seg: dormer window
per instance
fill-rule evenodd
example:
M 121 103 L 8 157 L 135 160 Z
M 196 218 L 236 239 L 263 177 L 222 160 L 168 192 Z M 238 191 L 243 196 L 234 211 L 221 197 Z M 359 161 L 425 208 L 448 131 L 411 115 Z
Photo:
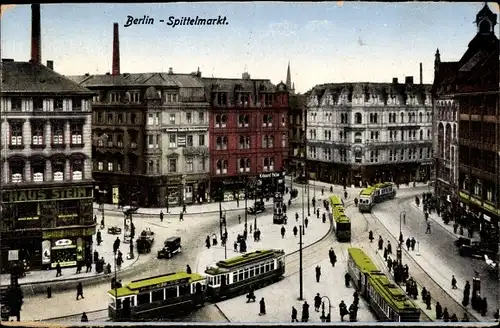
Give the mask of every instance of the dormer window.
M 117 92 L 112 92 L 110 96 L 110 102 L 112 103 L 116 103 L 120 102 L 120 94 Z
M 265 106 L 271 106 L 273 102 L 273 95 L 271 94 L 264 94 L 264 102 Z
M 226 106 L 227 104 L 227 94 L 225 93 L 217 93 L 217 99 L 216 97 L 217 103 L 218 105 L 222 105 Z
M 139 92 L 133 92 L 131 95 L 131 102 L 134 103 L 140 103 L 140 96 Z

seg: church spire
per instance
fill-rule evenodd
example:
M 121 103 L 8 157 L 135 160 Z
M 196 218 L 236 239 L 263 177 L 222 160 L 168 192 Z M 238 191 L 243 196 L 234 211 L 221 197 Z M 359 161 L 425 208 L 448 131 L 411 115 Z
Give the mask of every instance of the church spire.
M 291 76 L 290 67 L 290 63 L 289 61 L 288 65 L 286 81 L 286 85 L 289 91 L 290 90 L 292 89 Z

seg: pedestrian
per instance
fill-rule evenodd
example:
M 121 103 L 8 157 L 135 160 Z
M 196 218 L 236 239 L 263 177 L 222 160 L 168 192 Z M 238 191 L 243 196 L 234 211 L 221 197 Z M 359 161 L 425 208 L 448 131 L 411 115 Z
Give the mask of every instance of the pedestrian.
M 96 236 L 96 240 L 99 247 L 102 242 L 102 237 L 101 232 L 102 231 L 98 230 Z
M 319 219 L 320 217 L 320 212 L 319 207 L 316 211 L 317 218 Z
M 57 262 L 56 267 L 56 277 L 62 276 L 62 270 L 59 262 Z
M 344 316 L 348 314 L 347 307 L 343 300 L 342 300 L 339 305 L 339 314 L 341 318 L 341 321 L 344 321 Z
M 415 249 L 415 247 L 416 241 L 414 237 L 412 237 L 411 242 L 411 250 L 414 251 Z
M 294 236 L 296 237 L 298 232 L 297 226 L 294 226 L 293 231 Z
M 482 316 L 486 316 L 487 312 L 488 305 L 487 304 L 487 300 L 485 296 L 482 300 L 480 298 L 481 303 L 482 303 L 480 308 L 481 310 L 481 314 Z
M 322 222 L 325 223 L 326 221 L 326 213 L 323 213 L 322 218 Z
M 238 243 L 236 240 L 234 243 L 234 252 L 237 252 L 238 248 Z
M 350 278 L 350 276 L 348 272 L 346 272 L 344 276 L 345 283 L 345 287 L 349 288 Z
M 452 275 L 451 286 L 452 284 L 452 289 L 457 289 L 457 281 L 454 275 Z
M 372 243 L 374 238 L 373 233 L 373 232 L 371 229 L 369 232 L 369 237 L 370 243 Z
M 259 315 L 262 316 L 260 315 L 265 315 L 266 313 L 266 307 L 265 303 L 264 298 L 261 298 L 260 303 L 259 301 L 260 309 Z
M 79 282 L 77 286 L 77 293 L 76 300 L 79 300 L 80 295 L 82 299 L 84 298 L 83 293 L 83 287 L 81 282 Z
M 186 268 L 186 273 L 188 274 L 192 274 L 192 271 L 189 265 L 187 265 Z
M 87 259 L 86 262 L 86 273 L 91 272 L 92 268 L 92 261 L 89 259 Z
M 428 220 L 427 224 L 426 232 L 424 233 L 429 234 L 431 233 L 431 225 L 429 221 Z
M 315 208 L 316 202 L 316 200 L 313 196 L 312 200 L 313 210 Z
M 298 222 L 299 216 L 300 215 L 296 212 L 295 214 L 296 222 Z
M 427 297 L 427 291 L 425 287 L 423 287 L 422 290 L 421 294 L 422 296 L 422 301 L 425 302 Z
M 388 256 L 387 263 L 387 264 L 389 272 L 391 271 L 392 266 L 393 262 L 391 258 L 389 257 Z
M 331 186 L 330 189 L 330 193 L 333 193 L 333 186 Z
M 316 312 L 319 312 L 319 309 L 321 305 L 321 298 L 319 293 L 317 293 L 317 294 L 314 298 L 314 307 Z
M 238 223 L 241 223 L 241 215 L 238 215 Z
M 99 259 L 99 254 L 96 249 L 95 251 L 94 249 L 93 258 L 94 263 L 97 263 Z
M 445 322 L 449 322 L 450 317 L 448 311 L 448 310 L 445 306 L 443 313 L 443 321 Z
M 210 238 L 207 234 L 206 241 L 206 246 L 209 250 L 211 246 L 210 242 Z
M 160 215 L 160 221 L 163 222 L 164 216 L 164 214 L 161 210 Z
M 81 318 L 81 322 L 88 322 L 88 318 L 86 312 L 83 312 Z
M 116 254 L 120 246 L 120 241 L 119 237 L 117 237 L 113 244 L 113 253 Z
M 81 273 L 82 265 L 81 261 L 77 261 L 77 263 L 76 274 L 77 274 Z
M 281 228 L 281 232 L 282 240 L 284 238 L 286 230 L 284 226 L 282 226 Z
M 322 197 L 324 194 L 324 187 L 322 187 L 321 191 Z
M 184 221 L 183 217 L 184 213 L 185 212 L 181 212 L 179 216 L 179 222 Z
M 308 322 L 309 316 L 309 304 L 305 301 L 302 307 L 302 322 Z
M 383 240 L 381 236 L 379 236 L 378 245 L 378 249 L 381 250 L 383 249 Z
M 122 256 L 118 256 L 116 259 L 116 265 L 118 270 L 121 270 L 121 266 L 123 262 L 123 260 Z
M 385 260 L 386 262 L 388 257 L 388 252 L 386 247 L 385 249 L 384 247 L 383 256 Z
M 442 307 L 439 302 L 437 302 L 435 308 L 436 315 L 436 319 L 442 319 L 443 313 Z
M 335 266 L 337 259 L 336 255 L 332 247 L 331 251 L 331 255 L 330 260 L 333 268 L 334 266 L 335 268 Z
M 316 276 L 316 280 L 318 284 L 319 283 L 321 274 L 321 269 L 319 265 L 317 265 L 315 269 Z
M 295 307 L 292 306 L 291 322 L 298 322 L 297 315 L 298 317 L 298 312 Z
M 187 214 L 186 206 L 184 203 L 182 213 L 186 213 Z
M 306 217 L 304 222 L 305 224 L 305 228 L 309 227 L 308 226 L 308 223 L 309 221 L 307 217 Z
M 389 240 L 387 246 L 387 251 L 389 255 L 392 255 L 392 246 Z
M 453 313 L 450 318 L 450 322 L 458 322 L 458 316 L 457 318 L 456 314 Z
M 427 310 L 431 310 L 431 293 L 429 292 L 427 292 L 426 299 L 426 303 L 425 301 L 427 308 L 426 306 Z
M 411 245 L 411 239 L 409 238 L 407 238 L 406 242 L 407 250 L 410 251 Z

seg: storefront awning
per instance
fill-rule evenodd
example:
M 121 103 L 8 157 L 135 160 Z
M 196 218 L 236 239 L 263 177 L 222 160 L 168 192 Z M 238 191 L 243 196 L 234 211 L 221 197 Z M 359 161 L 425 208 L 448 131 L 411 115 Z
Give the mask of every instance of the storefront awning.
M 459 194 L 461 200 L 468 203 L 476 205 L 489 212 L 495 215 L 500 215 L 500 209 L 497 209 L 493 206 L 474 197 L 469 195 L 466 193 L 461 191 Z

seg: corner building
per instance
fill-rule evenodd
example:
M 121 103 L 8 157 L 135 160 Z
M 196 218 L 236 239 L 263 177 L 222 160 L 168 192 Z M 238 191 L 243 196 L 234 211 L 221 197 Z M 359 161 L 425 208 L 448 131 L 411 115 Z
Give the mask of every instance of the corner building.
M 306 110 L 307 165 L 310 178 L 332 183 L 360 185 L 382 181 L 393 181 L 397 183 L 408 183 L 412 181 L 427 181 L 430 177 L 430 172 L 432 161 L 432 110 L 431 85 L 415 84 L 409 75 L 402 84 L 395 77 L 392 83 L 349 83 L 316 85 L 309 93 Z
M 19 260 L 25 260 L 31 268 L 54 267 L 58 261 L 63 266 L 75 266 L 77 262 L 92 258 L 92 235 L 96 232 L 93 217 L 93 190 L 91 144 L 91 101 L 94 93 L 53 71 L 53 62 L 49 61 L 47 67 L 34 60 L 30 62 L 19 62 L 3 59 L 2 66 L 1 111 L 1 156 L 2 174 L 1 203 L 2 218 L 0 227 L 2 267 L 7 268 L 8 250 L 19 250 Z
M 274 191 L 280 179 L 284 177 L 285 166 L 288 155 L 288 115 L 289 109 L 288 100 L 289 92 L 287 86 L 283 83 L 274 86 L 269 80 L 251 79 L 249 73 L 243 73 L 242 79 L 216 78 L 202 78 L 205 87 L 205 91 L 210 103 L 209 116 L 209 137 L 211 198 L 223 190 L 225 201 L 238 197 L 243 200 L 243 195 L 235 196 L 245 189 L 248 179 L 259 181 L 262 189 L 270 191 Z

